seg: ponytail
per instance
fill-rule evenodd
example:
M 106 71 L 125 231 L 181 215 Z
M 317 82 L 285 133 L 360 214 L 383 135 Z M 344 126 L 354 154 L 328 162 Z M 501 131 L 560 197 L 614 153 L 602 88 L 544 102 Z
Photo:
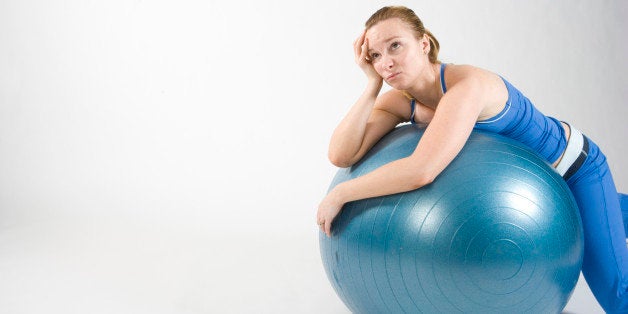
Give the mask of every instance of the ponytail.
M 429 61 L 434 64 L 439 62 L 438 59 L 438 52 L 439 54 L 440 45 L 438 41 L 435 37 L 429 30 L 425 29 L 425 33 L 427 36 L 429 40 L 430 44 L 430 49 L 428 55 Z

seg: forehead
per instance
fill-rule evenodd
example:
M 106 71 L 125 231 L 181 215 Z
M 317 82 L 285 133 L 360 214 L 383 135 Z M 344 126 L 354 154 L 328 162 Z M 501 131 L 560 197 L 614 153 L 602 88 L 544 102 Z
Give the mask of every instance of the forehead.
M 392 18 L 380 22 L 376 24 L 367 30 L 366 36 L 371 44 L 376 44 L 387 40 L 393 37 L 414 37 L 413 33 L 409 26 L 398 18 Z

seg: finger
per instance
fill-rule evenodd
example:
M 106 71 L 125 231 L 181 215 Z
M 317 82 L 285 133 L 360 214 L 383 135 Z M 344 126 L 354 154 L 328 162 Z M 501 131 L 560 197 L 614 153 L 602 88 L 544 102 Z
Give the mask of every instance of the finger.
M 354 42 L 354 53 L 356 57 L 359 57 L 361 54 L 362 50 L 361 48 L 362 44 L 361 37 Z
M 360 43 L 361 40 L 363 36 L 363 34 L 362 34 L 356 38 L 353 43 L 354 47 L 355 46 L 359 43 Z
M 361 35 L 359 36 L 355 39 L 353 43 L 355 49 L 356 46 L 361 46 L 361 43 L 363 35 Z
M 359 45 L 360 46 L 361 46 L 363 42 L 365 37 L 366 31 L 365 31 L 361 33 L 355 41 L 355 43 Z
M 317 226 L 320 230 L 320 231 L 324 232 L 324 218 L 317 216 L 316 222 Z
M 331 237 L 331 222 L 327 220 L 326 220 L 324 224 L 324 232 L 328 235 L 326 236 Z
M 361 57 L 368 62 L 371 59 L 368 56 L 368 39 L 365 39 L 364 43 L 362 47 L 362 55 Z
M 354 48 L 355 54 L 356 56 L 360 56 L 362 54 L 364 42 L 365 41 L 366 29 L 356 40 L 354 43 Z

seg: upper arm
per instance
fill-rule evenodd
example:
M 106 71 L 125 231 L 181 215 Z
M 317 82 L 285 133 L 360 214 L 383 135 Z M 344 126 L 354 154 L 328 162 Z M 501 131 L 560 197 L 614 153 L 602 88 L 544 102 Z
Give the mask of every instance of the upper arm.
M 460 67 L 456 72 L 452 71 L 448 72 L 448 92 L 444 94 L 439 103 L 432 119 L 419 143 L 410 158 L 415 159 L 414 165 L 421 168 L 421 172 L 431 181 L 451 162 L 460 151 L 466 142 L 480 114 L 486 105 L 490 97 L 488 94 L 492 87 L 493 79 L 484 70 Z
M 409 106 L 410 101 L 398 90 L 390 90 L 377 98 L 372 111 L 367 122 L 362 143 L 358 152 L 350 162 L 350 166 L 360 160 L 382 137 L 388 133 L 398 125 L 406 120 L 405 115 L 404 108 Z

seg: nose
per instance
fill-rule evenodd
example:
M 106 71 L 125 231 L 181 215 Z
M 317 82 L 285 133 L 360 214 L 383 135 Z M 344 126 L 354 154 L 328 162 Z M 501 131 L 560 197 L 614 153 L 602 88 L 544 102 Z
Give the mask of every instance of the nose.
M 390 69 L 393 67 L 394 63 L 394 59 L 390 56 L 386 54 L 382 56 L 382 66 L 386 69 Z

